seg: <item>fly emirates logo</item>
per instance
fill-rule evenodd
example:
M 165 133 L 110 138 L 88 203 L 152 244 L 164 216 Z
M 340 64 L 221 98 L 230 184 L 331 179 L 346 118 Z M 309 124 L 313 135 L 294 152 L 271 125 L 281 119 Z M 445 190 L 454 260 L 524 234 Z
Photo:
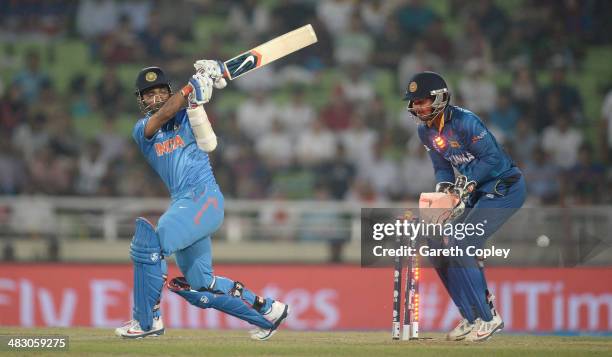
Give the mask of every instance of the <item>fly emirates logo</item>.
M 155 144 L 154 146 L 158 157 L 160 157 L 166 154 L 170 154 L 175 150 L 185 146 L 184 142 L 180 135 L 175 135 L 177 136 L 172 137 L 167 140 Z

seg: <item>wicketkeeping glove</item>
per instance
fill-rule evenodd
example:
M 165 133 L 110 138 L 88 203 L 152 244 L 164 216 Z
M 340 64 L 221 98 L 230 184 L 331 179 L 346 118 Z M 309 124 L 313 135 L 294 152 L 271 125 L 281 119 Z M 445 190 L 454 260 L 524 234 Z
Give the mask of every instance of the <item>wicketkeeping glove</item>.
M 464 202 L 467 202 L 469 196 L 473 191 L 476 187 L 477 183 L 474 181 L 468 181 L 466 176 L 462 175 L 456 176 L 456 179 L 452 191 L 454 193 Z
M 459 198 L 459 202 L 453 209 L 450 216 L 450 220 L 453 220 L 459 217 L 464 213 L 469 196 L 473 191 L 477 185 L 475 181 L 468 181 L 466 176 L 462 175 L 457 176 L 454 184 L 450 192 L 450 193 L 455 195 Z

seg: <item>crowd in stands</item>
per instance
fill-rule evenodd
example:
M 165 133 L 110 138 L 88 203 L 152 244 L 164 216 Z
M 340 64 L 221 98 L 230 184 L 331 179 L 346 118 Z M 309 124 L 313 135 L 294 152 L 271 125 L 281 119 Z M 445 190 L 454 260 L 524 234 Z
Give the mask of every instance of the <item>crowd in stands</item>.
M 588 71 L 582 65 L 587 48 L 611 46 L 612 25 L 608 19 L 612 5 L 606 1 L 519 1 L 510 9 L 495 1 L 447 1 L 444 10 L 429 7 L 429 2 L 414 0 L 372 1 L 331 0 L 313 1 L 146 1 L 134 0 L 30 1 L 1 1 L 0 5 L 0 139 L 0 195 L 31 194 L 106 196 L 167 197 L 166 189 L 145 162 L 127 133 L 119 131 L 117 120 L 123 113 L 140 118 L 131 82 L 122 81 L 117 70 L 124 65 L 162 65 L 179 88 L 191 74 L 193 58 L 226 58 L 225 45 L 243 50 L 306 23 L 314 24 L 320 43 L 230 84 L 226 90 L 216 92 L 207 108 L 221 144 L 211 157 L 216 176 L 227 198 L 247 199 L 327 199 L 363 202 L 413 200 L 419 193 L 434 188 L 433 170 L 427 153 L 415 135 L 416 123 L 400 100 L 410 75 L 427 69 L 449 74 L 453 102 L 479 114 L 526 175 L 530 201 L 541 204 L 595 204 L 610 202 L 610 174 L 608 154 L 612 147 L 612 90 L 604 98 L 601 118 L 586 115 L 584 95 L 570 79 Z M 92 67 L 101 68 L 101 76 L 94 80 L 85 73 L 73 73 L 67 90 L 59 90 L 53 74 L 44 66 L 56 56 L 54 43 L 68 40 L 86 43 Z M 103 128 L 93 137 L 81 137 L 73 125 L 95 114 L 103 118 Z M 220 27 L 208 26 L 208 44 L 199 44 L 196 23 L 211 18 Z M 229 110 L 216 107 L 224 92 L 240 94 Z M 50 45 L 18 52 L 14 43 L 40 40 Z M 374 80 L 380 72 L 390 73 L 393 80 L 382 92 Z M 311 103 L 312 87 L 329 89 L 323 103 Z M 502 73 L 510 74 L 510 83 L 501 86 L 495 79 Z M 337 76 L 329 87 L 320 86 L 330 72 Z M 289 94 L 280 104 L 274 98 L 278 90 Z

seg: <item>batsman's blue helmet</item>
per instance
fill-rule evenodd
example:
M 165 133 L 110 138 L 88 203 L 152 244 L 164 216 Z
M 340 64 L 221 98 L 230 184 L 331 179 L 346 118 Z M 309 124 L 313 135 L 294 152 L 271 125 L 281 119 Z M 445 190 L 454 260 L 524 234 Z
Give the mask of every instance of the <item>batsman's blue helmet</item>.
M 148 105 L 144 102 L 143 93 L 148 90 L 157 87 L 167 87 L 169 94 L 172 94 L 172 89 L 169 81 L 162 69 L 158 67 L 145 67 L 138 74 L 135 83 L 135 94 L 138 98 L 137 100 L 141 110 L 145 115 L 154 113 L 162 107 L 165 101 L 161 101 L 153 104 L 154 105 Z

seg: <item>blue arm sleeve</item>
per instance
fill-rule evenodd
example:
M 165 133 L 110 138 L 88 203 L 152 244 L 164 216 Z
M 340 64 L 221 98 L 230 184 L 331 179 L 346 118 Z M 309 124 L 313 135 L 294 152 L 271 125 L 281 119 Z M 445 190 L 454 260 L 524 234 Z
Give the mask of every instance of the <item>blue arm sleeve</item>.
M 478 118 L 472 117 L 467 122 L 465 128 L 465 138 L 468 143 L 468 150 L 475 158 L 472 171 L 468 181 L 475 181 L 478 183 L 483 183 L 497 165 L 503 158 L 499 149 L 492 135 Z
M 418 133 L 420 139 L 423 144 L 428 152 L 433 165 L 434 170 L 437 183 L 442 182 L 454 182 L 455 178 L 454 171 L 452 165 L 446 160 L 436 151 L 432 148 L 430 146 L 428 142 L 427 137 L 424 126 L 419 126 Z

